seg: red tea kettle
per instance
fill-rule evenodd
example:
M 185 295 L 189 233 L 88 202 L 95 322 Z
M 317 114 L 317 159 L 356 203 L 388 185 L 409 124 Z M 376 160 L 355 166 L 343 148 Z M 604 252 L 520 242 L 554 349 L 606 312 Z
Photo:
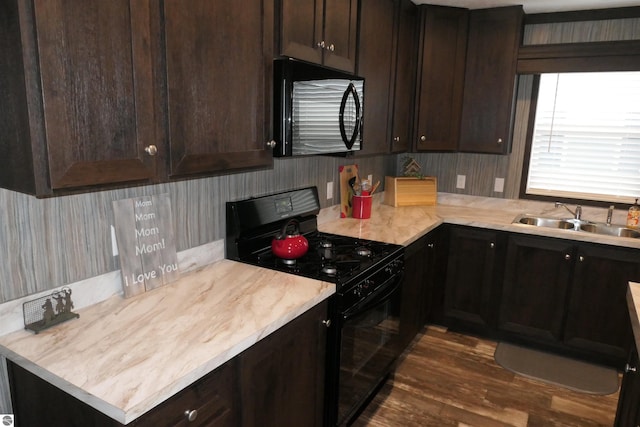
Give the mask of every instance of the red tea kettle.
M 291 219 L 284 224 L 280 234 L 273 239 L 271 245 L 272 251 L 275 256 L 285 259 L 296 259 L 302 257 L 307 253 L 309 245 L 307 239 L 299 233 L 298 222 L 296 219 Z M 289 235 L 287 230 L 290 225 L 294 225 L 294 231 Z

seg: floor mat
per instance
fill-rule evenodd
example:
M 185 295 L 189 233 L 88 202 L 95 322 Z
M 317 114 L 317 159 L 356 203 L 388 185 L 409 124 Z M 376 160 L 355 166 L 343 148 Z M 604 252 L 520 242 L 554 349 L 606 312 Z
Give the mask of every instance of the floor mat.
M 614 369 L 600 366 L 556 355 L 501 342 L 497 345 L 494 355 L 496 362 L 506 369 L 529 378 L 535 379 L 567 388 L 579 392 L 604 395 L 615 393 L 619 388 L 618 372 Z

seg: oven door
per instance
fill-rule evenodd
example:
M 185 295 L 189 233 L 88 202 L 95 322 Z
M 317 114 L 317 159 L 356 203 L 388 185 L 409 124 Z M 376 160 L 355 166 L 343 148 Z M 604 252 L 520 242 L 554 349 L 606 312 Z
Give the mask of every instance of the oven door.
M 399 336 L 400 294 L 403 274 L 399 273 L 388 280 L 375 292 L 362 301 L 345 311 L 342 316 L 342 325 L 340 329 L 340 344 L 338 416 L 338 425 L 341 425 L 357 414 L 363 405 L 391 371 L 392 365 L 400 353 Z

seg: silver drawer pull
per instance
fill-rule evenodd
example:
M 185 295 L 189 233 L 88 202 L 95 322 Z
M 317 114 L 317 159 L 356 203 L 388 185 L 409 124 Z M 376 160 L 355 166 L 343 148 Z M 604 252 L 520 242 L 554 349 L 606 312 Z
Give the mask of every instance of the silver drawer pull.
M 186 410 L 184 414 L 185 414 L 185 416 L 189 422 L 192 422 L 196 420 L 198 413 L 198 411 L 196 410 Z

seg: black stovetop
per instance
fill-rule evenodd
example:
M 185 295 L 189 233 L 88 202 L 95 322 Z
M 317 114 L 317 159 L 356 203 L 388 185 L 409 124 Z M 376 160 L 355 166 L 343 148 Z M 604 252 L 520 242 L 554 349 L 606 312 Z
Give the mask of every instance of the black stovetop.
M 286 260 L 276 257 L 272 252 L 270 247 L 245 256 L 241 260 L 255 265 L 334 283 L 341 285 L 366 272 L 373 266 L 396 256 L 403 248 L 398 245 L 320 232 L 316 231 L 305 235 L 309 243 L 309 250 L 304 256 L 295 260 Z

